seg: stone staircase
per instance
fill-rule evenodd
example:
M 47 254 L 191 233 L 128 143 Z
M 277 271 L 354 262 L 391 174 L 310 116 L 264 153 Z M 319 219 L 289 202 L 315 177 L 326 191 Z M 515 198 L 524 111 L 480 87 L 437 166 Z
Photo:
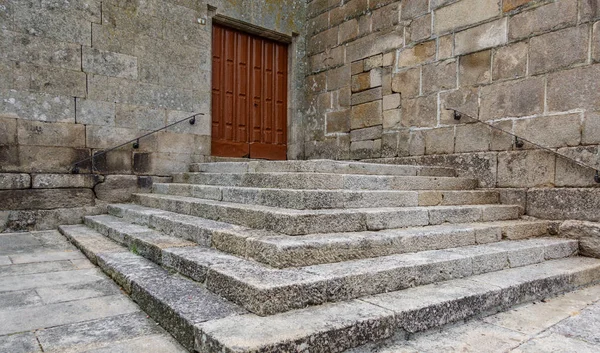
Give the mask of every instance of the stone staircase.
M 500 204 L 497 191 L 477 190 L 477 180 L 456 177 L 452 169 L 330 161 L 250 161 L 194 164 L 188 173 L 174 175 L 174 183 L 154 185 L 153 194 L 135 194 L 135 203 L 109 205 L 109 215 L 85 217 L 85 225 L 61 226 L 59 230 L 127 291 L 141 307 L 192 352 L 339 352 L 390 336 L 417 332 L 567 291 L 600 281 L 600 260 L 578 257 L 578 241 L 549 237 L 557 222 L 522 217 L 520 207 Z

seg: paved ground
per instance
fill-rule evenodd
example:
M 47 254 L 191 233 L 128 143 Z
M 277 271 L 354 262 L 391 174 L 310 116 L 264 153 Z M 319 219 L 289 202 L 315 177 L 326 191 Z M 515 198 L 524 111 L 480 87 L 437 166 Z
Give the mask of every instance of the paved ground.
M 57 231 L 0 234 L 0 353 L 51 352 L 72 353 L 76 352 L 99 353 L 182 353 L 187 352 L 149 318 L 108 278 L 96 268 Z M 398 338 L 356 349 L 352 353 L 377 353 L 502 352 L 544 352 L 577 353 L 600 352 L 600 285 L 532 304 L 524 305 L 507 312 L 462 324 L 414 335 L 408 341 Z
M 57 231 L 0 234 L 0 353 L 51 352 L 72 353 L 76 352 L 99 353 L 182 353 L 187 352 L 162 329 L 145 315 L 114 283 L 93 265 Z

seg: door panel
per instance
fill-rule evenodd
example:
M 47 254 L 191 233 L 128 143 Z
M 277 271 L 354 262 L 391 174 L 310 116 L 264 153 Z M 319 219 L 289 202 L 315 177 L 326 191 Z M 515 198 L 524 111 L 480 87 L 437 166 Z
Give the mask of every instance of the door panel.
M 218 156 L 260 158 L 269 159 L 286 159 L 287 141 L 287 56 L 288 51 L 286 45 L 214 24 L 213 30 L 212 121 L 212 154 Z

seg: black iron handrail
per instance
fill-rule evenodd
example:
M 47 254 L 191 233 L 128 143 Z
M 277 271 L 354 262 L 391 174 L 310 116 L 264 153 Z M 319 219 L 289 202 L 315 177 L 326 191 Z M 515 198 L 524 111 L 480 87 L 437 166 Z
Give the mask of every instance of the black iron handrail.
M 521 148 L 524 146 L 524 142 L 526 142 L 548 152 L 555 154 L 555 155 L 568 160 L 582 167 L 591 169 L 596 171 L 595 172 L 594 180 L 596 183 L 600 183 L 600 172 L 598 168 L 584 163 L 575 159 L 562 154 L 552 149 L 526 139 L 517 135 L 513 133 L 502 129 L 498 127 L 474 117 L 469 116 L 469 115 L 455 109 L 451 109 L 454 113 L 454 120 L 460 121 L 462 117 L 466 117 L 479 123 L 484 124 L 488 126 L 493 129 L 497 130 L 509 135 L 513 136 L 515 140 L 515 145 L 517 148 Z
M 151 135 L 169 128 L 182 122 L 187 121 L 193 126 L 196 122 L 196 117 L 205 114 L 201 113 L 197 113 L 167 125 L 159 129 L 154 130 L 147 133 L 138 137 L 123 143 L 117 146 L 94 153 L 92 156 L 76 162 L 72 164 L 71 171 L 72 174 L 78 174 L 80 171 L 80 165 L 83 163 L 92 160 L 92 172 L 94 172 L 94 160 L 98 157 L 120 148 L 129 144 L 133 143 L 132 147 L 135 149 L 138 149 L 140 145 L 140 139 L 144 138 Z

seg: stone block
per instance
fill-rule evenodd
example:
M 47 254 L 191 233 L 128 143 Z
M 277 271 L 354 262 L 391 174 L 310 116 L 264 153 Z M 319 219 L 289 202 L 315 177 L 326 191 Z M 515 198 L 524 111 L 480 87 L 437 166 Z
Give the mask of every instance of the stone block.
M 600 165 L 599 150 L 598 146 L 582 146 L 574 148 L 560 148 L 557 152 L 563 155 L 592 167 L 593 168 L 587 168 L 579 165 L 570 160 L 563 158 L 557 158 L 555 184 L 560 187 L 593 187 L 598 185 L 594 180 L 595 174 L 595 169 L 600 171 Z
M 108 26 L 92 23 L 92 47 L 102 50 L 121 53 L 129 55 L 134 55 L 136 51 L 136 46 L 135 44 L 137 36 L 135 32 L 131 32 Z
M 351 73 L 353 76 L 356 75 L 360 74 L 364 72 L 364 60 L 360 60 L 358 61 L 352 62 L 351 67 Z
M 373 69 L 378 68 L 383 66 L 383 54 L 379 54 L 368 58 L 364 59 L 363 64 L 364 65 L 363 70 L 365 71 L 369 71 Z
M 513 120 L 507 120 L 503 121 L 492 122 L 492 125 L 498 129 L 492 129 L 491 132 L 490 150 L 495 151 L 500 151 L 511 150 L 513 146 L 514 138 L 506 132 L 513 132 Z
M 434 61 L 436 54 L 436 43 L 435 39 L 430 41 L 424 42 L 416 45 L 412 47 L 407 47 L 400 50 L 398 55 L 396 64 L 397 68 L 409 67 L 428 62 Z
M 368 90 L 352 94 L 351 101 L 351 105 L 357 105 L 382 99 L 382 87 L 377 87 Z
M 524 5 L 532 3 L 535 0 L 507 0 L 503 2 L 503 6 L 502 8 L 505 13 L 524 6 Z
M 17 119 L 7 118 L 0 117 L 0 146 L 11 145 L 16 144 L 17 140 Z
M 402 98 L 406 98 L 418 96 L 420 92 L 420 68 L 413 68 L 406 70 L 402 71 L 393 74 L 392 79 L 392 91 L 400 94 Z
M 402 3 L 401 15 L 401 19 L 405 20 L 407 19 L 411 19 L 428 12 L 428 3 L 423 1 L 415 0 L 407 0 Z
M 577 27 L 573 27 L 558 31 L 534 37 L 530 39 L 529 63 L 529 72 L 532 74 L 537 74 L 585 62 L 588 58 L 589 40 L 589 30 L 588 26 L 582 25 Z
M 471 86 L 488 83 L 491 81 L 491 50 L 487 50 L 471 54 L 460 57 L 459 72 L 459 82 L 460 86 Z
M 400 94 L 393 94 L 389 95 L 383 96 L 383 111 L 396 109 L 400 107 L 400 104 L 401 98 Z
M 143 130 L 154 130 L 162 128 L 166 125 L 166 111 L 163 109 L 159 109 L 142 106 L 138 106 L 122 104 L 117 104 L 115 114 L 115 125 L 119 127 Z
M 352 107 L 351 116 L 351 121 L 350 123 L 351 129 L 356 129 L 378 125 L 382 125 L 382 103 L 383 102 L 379 101 L 372 102 L 354 106 Z
M 382 135 L 382 126 L 378 125 L 372 127 L 354 130 L 351 131 L 350 137 L 352 142 L 356 141 L 380 139 Z
M 365 140 L 361 141 L 351 142 L 350 147 L 350 158 L 357 160 L 371 158 L 374 148 L 374 140 Z
M 115 126 L 115 120 L 116 110 L 115 103 L 89 100 L 78 98 L 76 101 L 76 110 L 75 119 L 77 123 L 86 125 Z
M 138 71 L 137 58 L 129 55 L 92 48 L 84 46 L 82 50 L 82 67 L 83 71 L 101 75 L 133 79 L 137 79 Z
M 0 61 L 0 89 L 12 89 L 14 85 L 15 63 L 7 61 Z
M 22 145 L 18 146 L 19 166 L 20 170 L 30 172 L 57 173 L 64 173 L 70 171 L 73 163 L 89 157 L 90 153 L 89 149 L 65 147 L 39 146 Z M 88 164 L 82 167 L 82 172 L 86 172 Z
M 497 16 L 501 13 L 500 6 L 500 1 L 496 0 L 463 0 L 438 9 L 435 12 L 434 33 L 439 34 L 447 32 L 487 20 Z
M 88 206 L 94 206 L 94 193 L 89 189 L 49 189 L 43 190 L 37 189 L 28 189 L 26 190 L 16 190 L 0 191 L 0 197 L 3 201 L 0 205 L 0 209 L 5 210 L 42 210 Z
M 498 187 L 534 187 L 549 186 L 554 183 L 555 175 L 555 161 L 556 157 L 551 153 L 539 150 L 531 151 L 500 152 L 498 155 L 498 170 L 497 183 Z
M 553 111 L 564 111 L 574 109 L 595 109 L 600 108 L 600 65 L 593 65 L 591 66 L 581 67 L 569 70 L 559 71 L 548 76 L 547 91 L 547 100 L 548 110 Z
M 88 148 L 103 149 L 111 148 L 127 141 L 135 139 L 144 133 L 146 131 L 140 130 L 114 127 L 110 126 L 101 126 L 91 125 L 86 127 L 86 144 Z M 156 135 L 152 135 L 140 140 L 140 145 L 138 151 L 143 152 L 156 151 L 157 147 L 156 139 Z M 124 150 L 129 147 L 123 147 Z
M 40 6 L 31 6 L 25 2 L 17 4 L 14 8 L 14 26 L 18 31 L 37 36 L 51 38 L 61 41 L 75 43 L 82 45 L 91 45 L 91 31 L 90 20 L 76 11 L 65 11 L 62 7 Z
M 392 110 L 388 110 L 383 112 L 383 126 L 384 130 L 396 130 L 402 128 L 402 109 L 394 109 Z
M 494 50 L 493 60 L 492 64 L 493 80 L 513 79 L 525 76 L 527 68 L 527 61 L 528 47 L 527 42 L 522 41 L 495 49 Z
M 51 95 L 42 93 L 25 92 L 13 90 L 1 90 L 0 94 L 3 98 L 0 102 L 0 113 L 4 116 L 32 120 L 58 122 L 75 122 L 75 103 L 73 97 Z
M 514 117 L 527 116 L 541 113 L 544 108 L 544 79 L 540 77 L 534 77 L 522 80 L 495 84 L 487 86 L 481 88 L 481 98 L 480 116 L 482 120 L 489 120 L 508 117 Z
M 326 113 L 326 133 L 332 133 L 341 132 L 346 133 L 350 131 L 350 117 L 351 111 L 348 109 L 339 111 Z
M 85 147 L 85 126 L 80 124 L 64 123 L 43 122 L 17 119 L 17 143 L 21 145 L 50 146 L 56 146 L 80 148 Z
M 330 91 L 338 89 L 345 86 L 349 85 L 351 77 L 351 69 L 350 65 L 345 65 L 335 69 L 328 70 L 326 76 L 327 90 Z
M 594 222 L 600 222 L 600 215 L 597 210 L 600 206 L 600 189 L 596 188 L 542 188 L 529 190 L 527 197 L 527 211 L 530 216 L 546 219 L 559 220 L 573 219 L 571 220 L 584 220 Z
M 491 130 L 487 125 L 481 124 L 469 124 L 465 125 L 456 126 L 455 135 L 456 133 L 455 144 L 455 153 L 476 152 L 484 152 L 489 150 L 491 138 Z
M 579 251 L 581 255 L 591 257 L 600 258 L 600 224 L 593 222 L 571 220 L 567 220 L 560 225 L 559 232 L 560 236 L 572 239 L 577 239 L 579 242 Z
M 452 59 L 453 60 L 442 61 L 422 66 L 422 94 L 426 95 L 430 93 L 456 88 L 457 82 L 457 61 Z
M 346 58 L 348 62 L 352 62 L 381 53 L 385 53 L 400 47 L 402 47 L 404 38 L 400 31 L 394 31 L 383 34 L 376 33 L 360 38 L 348 44 L 346 51 Z
M 454 52 L 454 34 L 450 34 L 438 38 L 438 45 L 437 43 L 438 48 L 437 59 L 440 60 L 446 59 L 452 57 Z
M 414 98 L 402 99 L 402 125 L 405 127 L 434 127 L 437 123 L 437 95 L 426 96 Z
M 412 42 L 416 42 L 424 40 L 431 37 L 432 32 L 431 28 L 432 18 L 431 14 L 427 14 L 413 20 L 412 21 L 407 29 L 408 41 Z
M 455 34 L 455 54 L 460 55 L 478 51 L 489 48 L 498 46 L 507 43 L 507 20 L 505 18 L 491 22 L 490 22 L 459 32 Z
M 343 44 L 347 42 L 351 41 L 357 38 L 359 33 L 358 32 L 358 21 L 355 19 L 351 19 L 351 20 L 341 23 L 339 27 L 340 29 L 338 33 L 338 43 Z
M 87 94 L 86 79 L 86 73 L 56 68 L 50 68 L 21 63 L 17 63 L 14 76 L 15 82 L 14 87 L 20 90 L 25 90 L 74 97 L 85 97 Z
M 8 31 L 3 31 L 0 35 L 0 48 L 2 51 L 1 58 L 19 62 L 24 62 L 39 66 L 53 67 L 78 71 L 81 70 L 81 46 L 73 43 L 60 42 L 50 39 L 27 34 Z
M 410 137 L 408 146 L 409 156 L 420 156 L 425 154 L 425 142 L 424 135 L 422 130 L 410 131 Z
M 110 202 L 127 202 L 131 200 L 131 194 L 139 192 L 138 181 L 138 177 L 134 175 L 106 175 L 104 182 L 97 184 L 94 188 L 94 192 L 99 200 Z
M 310 55 L 316 54 L 325 51 L 329 48 L 337 47 L 338 43 L 338 33 L 339 27 L 334 27 L 313 36 L 308 42 L 307 49 L 307 53 Z
M 514 120 L 514 133 L 518 136 L 545 147 L 552 148 L 558 147 L 575 146 L 579 145 L 581 138 L 581 114 L 569 114 Z
M 71 188 L 92 188 L 98 183 L 103 181 L 104 177 L 99 175 L 91 174 L 33 174 L 32 177 L 32 188 L 37 189 Z
M 584 119 L 582 130 L 582 144 L 586 145 L 591 144 L 600 144 L 600 116 L 599 112 L 587 112 Z M 0 131 L 0 141 L 2 141 L 1 137 L 2 135 Z
M 0 190 L 22 189 L 26 189 L 31 187 L 31 176 L 28 174 L 6 173 L 0 173 Z
M 423 130 L 425 141 L 425 155 L 446 154 L 450 154 L 454 152 L 454 146 L 455 140 L 454 131 L 454 127 L 445 127 L 441 128 L 437 128 L 428 130 Z
M 472 122 L 472 118 L 479 118 L 479 92 L 477 88 L 473 87 L 465 87 L 454 91 L 448 92 L 444 92 L 440 94 L 441 106 L 440 119 L 441 123 L 445 124 L 468 123 Z M 468 116 L 458 121 L 454 119 L 453 109 Z
M 377 87 L 382 85 L 382 71 L 379 69 L 375 69 L 368 72 L 363 73 L 353 76 L 352 77 L 351 88 L 352 86 L 352 92 L 358 92 L 363 91 L 367 89 Z
M 566 27 L 575 24 L 577 20 L 578 4 L 574 1 L 563 1 L 550 2 L 546 5 L 538 7 L 529 11 L 524 11 L 510 18 L 508 37 L 511 41 L 514 40 L 531 36 L 531 35 Z

